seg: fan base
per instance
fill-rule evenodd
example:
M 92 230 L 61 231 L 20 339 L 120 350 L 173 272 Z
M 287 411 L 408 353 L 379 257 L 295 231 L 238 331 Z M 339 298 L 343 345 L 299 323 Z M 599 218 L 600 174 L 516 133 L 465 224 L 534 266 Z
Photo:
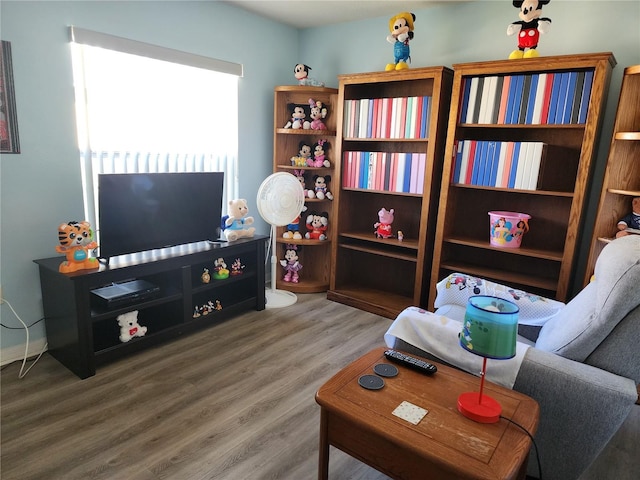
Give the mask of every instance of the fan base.
M 266 302 L 265 306 L 267 309 L 274 308 L 280 308 L 292 305 L 297 302 L 297 296 L 293 293 L 288 291 L 275 289 L 265 290 Z

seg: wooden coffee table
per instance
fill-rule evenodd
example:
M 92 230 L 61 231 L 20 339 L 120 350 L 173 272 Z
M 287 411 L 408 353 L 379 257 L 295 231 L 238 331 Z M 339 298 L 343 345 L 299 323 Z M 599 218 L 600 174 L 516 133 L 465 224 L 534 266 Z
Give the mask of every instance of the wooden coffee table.
M 316 400 L 321 407 L 319 479 L 328 479 L 329 449 L 331 445 L 393 478 L 400 479 L 502 479 L 525 478 L 526 466 L 531 442 L 527 434 L 503 418 L 495 424 L 481 424 L 462 416 L 457 409 L 457 398 L 462 392 L 479 391 L 479 378 L 434 362 L 439 369 L 433 376 L 427 376 L 398 365 L 398 376 L 383 379 L 385 384 L 380 390 L 368 390 L 359 385 L 358 380 L 362 375 L 374 374 L 374 366 L 380 363 L 390 363 L 384 356 L 385 348 L 378 348 L 368 353 L 339 372 L 317 391 Z M 538 425 L 539 408 L 536 401 L 524 395 L 485 381 L 485 393 L 497 400 L 502 406 L 502 415 L 534 434 Z M 404 401 L 427 410 L 427 414 L 415 425 L 391 413 Z

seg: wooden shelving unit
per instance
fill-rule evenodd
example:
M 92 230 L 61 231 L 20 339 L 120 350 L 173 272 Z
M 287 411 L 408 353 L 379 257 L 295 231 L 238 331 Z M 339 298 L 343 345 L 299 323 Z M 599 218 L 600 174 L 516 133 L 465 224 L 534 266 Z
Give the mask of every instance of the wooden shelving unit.
M 611 72 L 617 62 L 611 53 L 586 54 L 460 64 L 454 65 L 454 79 L 448 130 L 430 288 L 429 307 L 434 307 L 437 281 L 456 271 L 482 277 L 563 301 L 567 300 L 575 274 L 576 250 L 582 232 L 586 193 L 591 181 L 594 159 Z M 461 119 L 464 102 L 465 83 L 477 78 L 537 75 L 552 73 L 554 79 L 566 72 L 576 72 L 579 77 L 592 75 L 590 95 L 586 100 L 586 114 L 583 120 L 564 124 L 544 122 L 537 124 L 520 120 L 506 124 L 497 121 L 467 122 L 467 117 Z M 539 177 L 535 189 L 514 188 L 463 184 L 454 180 L 458 142 L 467 140 L 498 142 L 542 142 L 550 148 Z M 495 210 L 522 212 L 531 215 L 530 230 L 524 234 L 521 248 L 501 248 L 490 245 L 490 224 L 488 212 Z
M 445 67 L 427 67 L 395 72 L 379 72 L 339 75 L 339 82 L 336 147 L 334 155 L 341 182 L 334 187 L 334 219 L 331 249 L 332 267 L 330 285 L 326 298 L 391 318 L 410 305 L 426 305 L 440 185 L 446 124 L 453 72 Z M 422 135 L 407 135 L 403 137 L 356 133 L 348 127 L 348 120 L 353 118 L 352 101 L 376 100 L 380 109 L 380 99 L 408 99 L 428 96 L 430 105 Z M 373 152 L 377 155 L 414 154 L 426 154 L 424 174 L 416 176 L 417 193 L 411 193 L 390 187 L 386 189 L 345 182 L 346 152 Z M 376 238 L 374 225 L 378 220 L 378 210 L 394 208 L 393 234 L 403 231 L 403 238 Z M 406 122 L 406 116 L 401 116 L 399 121 Z
M 304 172 L 305 189 L 313 189 L 313 175 L 331 176 L 329 191 L 333 192 L 339 184 L 336 166 L 335 148 L 337 109 L 337 88 L 295 86 L 276 86 L 274 94 L 274 137 L 273 172 L 284 171 L 294 174 L 295 170 Z M 294 244 L 298 249 L 299 261 L 303 267 L 299 273 L 300 278 L 298 283 L 283 281 L 285 271 L 278 265 L 279 271 L 276 275 L 276 288 L 299 293 L 323 292 L 328 290 L 331 266 L 330 257 L 331 231 L 333 227 L 334 214 L 333 201 L 328 199 L 307 198 L 305 205 L 307 209 L 301 216 L 299 226 L 302 237 L 306 232 L 305 221 L 310 212 L 327 213 L 329 222 L 326 240 L 302 239 L 284 239 L 283 235 L 287 229 L 283 227 L 277 227 L 277 259 L 284 259 L 287 244 Z M 323 130 L 284 128 L 291 118 L 291 105 L 303 105 L 308 110 L 310 98 L 323 103 L 328 112 L 323 122 L 327 128 Z M 296 166 L 292 165 L 291 158 L 298 155 L 300 142 L 305 142 L 312 147 L 321 139 L 327 140 L 326 157 L 330 163 L 330 167 Z
M 597 258 L 603 247 L 616 236 L 618 221 L 631 211 L 631 199 L 640 195 L 640 65 L 626 67 L 624 73 L 620 93 L 611 144 L 600 197 L 588 262 L 583 283 L 587 284 L 592 276 Z

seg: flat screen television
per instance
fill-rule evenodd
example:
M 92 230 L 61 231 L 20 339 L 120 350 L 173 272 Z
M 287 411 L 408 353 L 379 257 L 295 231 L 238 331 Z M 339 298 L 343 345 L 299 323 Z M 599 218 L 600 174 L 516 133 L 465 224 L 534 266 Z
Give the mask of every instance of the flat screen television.
M 219 240 L 222 208 L 224 174 L 220 172 L 205 172 L 201 173 L 147 173 L 125 174 L 100 174 L 98 180 L 99 223 L 98 227 L 99 257 L 107 260 L 114 256 L 203 241 L 215 241 Z

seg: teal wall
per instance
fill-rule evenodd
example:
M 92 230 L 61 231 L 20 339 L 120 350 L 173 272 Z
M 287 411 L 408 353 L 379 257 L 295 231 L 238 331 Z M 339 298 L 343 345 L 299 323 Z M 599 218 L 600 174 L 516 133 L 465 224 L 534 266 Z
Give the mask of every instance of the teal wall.
M 293 84 L 292 66 L 300 61 L 313 67 L 313 76 L 336 88 L 338 74 L 381 70 L 393 57 L 391 45 L 386 42 L 388 17 L 299 30 L 245 12 L 218 2 L 162 1 L 120 2 L 78 1 L 56 2 L 30 2 L 3 0 L 0 4 L 0 37 L 12 43 L 21 155 L 3 155 L 0 161 L 1 228 L 0 237 L 0 280 L 5 296 L 28 324 L 42 316 L 38 272 L 31 260 L 55 255 L 57 224 L 82 217 L 82 194 L 75 134 L 74 99 L 67 26 L 72 25 L 243 64 L 246 73 L 240 83 L 239 156 L 241 174 L 239 194 L 253 199 L 261 180 L 271 172 L 274 85 Z M 551 31 L 542 37 L 539 50 L 542 55 L 568 54 L 612 51 L 619 64 L 614 70 L 598 153 L 596 178 L 601 177 L 607 156 L 623 68 L 640 62 L 640 1 L 554 1 L 544 9 L 553 22 Z M 411 44 L 412 66 L 447 65 L 471 61 L 504 59 L 515 46 L 515 39 L 506 35 L 507 24 L 517 20 L 517 10 L 507 1 L 454 2 L 416 11 L 415 38 Z M 24 331 L 1 329 L 0 349 L 23 345 Z M 19 325 L 5 306 L 0 309 L 3 324 L 14 326 Z M 34 342 L 45 337 L 42 323 L 31 329 Z M 592 193 L 589 209 L 593 218 L 598 192 Z M 266 225 L 261 223 L 262 233 L 267 233 Z

